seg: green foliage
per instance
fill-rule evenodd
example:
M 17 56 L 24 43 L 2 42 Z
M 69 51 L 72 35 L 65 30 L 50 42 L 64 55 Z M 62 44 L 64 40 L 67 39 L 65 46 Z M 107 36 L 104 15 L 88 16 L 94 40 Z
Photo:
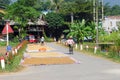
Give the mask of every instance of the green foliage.
M 101 35 L 99 38 L 100 42 L 114 42 L 114 44 L 117 40 L 118 42 L 118 40 L 120 36 L 119 37 L 119 32 L 113 32 L 110 34 Z
M 91 13 L 92 11 L 92 1 L 87 0 L 89 1 L 81 0 L 74 0 L 72 1 L 67 1 L 60 5 L 63 5 L 61 6 L 60 7 L 60 12 L 63 13 L 70 14 L 71 12 L 74 13 L 86 12 L 87 14 L 88 12 Z
M 63 15 L 64 14 L 76 13 L 75 3 L 71 2 L 68 2 L 61 4 L 63 6 L 60 6 L 60 11 Z M 73 8 L 73 6 L 74 6 L 74 7 Z
M 88 0 L 87 1 L 85 0 L 76 0 L 75 2 L 77 7 L 75 8 L 77 8 L 77 12 L 87 12 L 91 13 L 92 11 L 92 7 L 93 9 L 92 4 L 93 4 L 92 1 Z
M 0 46 L 6 46 L 6 41 L 4 42 L 0 42 Z
M 90 27 L 88 34 L 88 36 L 92 36 L 91 37 L 94 41 L 96 37 L 96 29 L 95 28 L 96 26 L 95 22 L 91 21 L 93 22 L 89 22 L 88 25 L 88 27 Z
M 82 43 L 84 39 L 84 37 L 88 36 L 88 34 L 91 28 L 85 25 L 86 23 L 84 19 L 80 22 L 78 21 L 77 23 L 77 21 L 73 23 L 69 26 L 69 30 L 65 30 L 64 32 L 69 32 L 67 36 L 72 36 L 76 38 L 77 38 L 77 40 L 78 44 L 81 40 Z
M 62 3 L 59 9 L 59 11 L 60 13 L 65 15 L 65 21 L 69 22 L 73 22 L 75 20 L 80 20 L 84 19 L 88 21 L 91 21 L 93 19 L 92 15 L 93 9 L 92 11 L 93 7 L 92 5 L 93 5 L 92 1 L 88 0 L 71 0 L 73 1 L 69 0 L 65 0 L 64 3 Z
M 49 0 L 44 1 L 42 0 L 37 0 L 34 6 L 35 9 L 39 11 L 50 10 L 51 8 L 51 1 Z
M 120 46 L 120 33 L 117 37 L 119 38 L 115 39 L 115 42 L 116 46 Z
M 55 12 L 59 12 L 59 9 L 64 0 L 53 0 L 53 5 L 52 5 L 54 8 Z
M 82 51 L 80 50 L 80 52 L 84 53 L 84 54 L 92 55 L 92 56 L 98 56 L 98 57 L 102 57 L 108 59 L 109 60 L 120 63 L 120 52 L 115 51 L 117 50 L 117 47 L 113 45 L 113 46 L 112 45 L 109 51 L 105 51 L 105 52 L 101 51 L 101 49 L 99 47 L 97 51 L 96 54 L 94 53 L 94 46 L 96 46 L 96 44 L 95 43 L 91 43 L 91 42 L 85 42 L 83 43 L 83 47 L 84 49 Z M 88 45 L 89 47 L 87 50 L 85 46 Z M 119 48 L 120 49 L 120 47 Z M 79 48 L 78 49 L 79 49 Z M 79 50 L 78 51 L 79 51 Z
M 22 44 L 22 47 L 19 49 L 17 54 L 13 55 L 12 56 L 12 52 L 11 54 L 10 52 L 8 57 L 3 56 L 5 57 L 5 61 L 6 65 L 5 63 L 6 66 L 4 71 L 11 72 L 18 71 L 20 67 L 21 67 L 20 62 L 23 57 L 23 54 L 26 48 L 28 41 L 24 41 L 20 44 Z M 0 71 L 3 71 L 1 69 L 0 67 Z
M 120 6 L 118 5 L 116 5 L 112 7 L 111 10 L 111 12 L 112 10 L 111 15 L 120 15 L 120 10 L 119 12 Z
M 52 30 L 50 32 L 51 36 L 57 37 L 57 40 L 59 38 L 62 32 L 62 30 L 61 29 L 64 23 L 64 20 L 62 15 L 57 13 L 51 12 L 53 13 L 49 13 L 45 16 L 45 20 L 46 20 L 48 24 L 48 28 Z
M 0 0 L 0 18 L 1 20 L 3 16 L 4 17 L 5 12 L 5 8 L 9 5 L 11 0 Z M 2 24 L 1 21 L 0 19 L 0 24 Z
M 29 19 L 33 21 L 35 21 L 39 16 L 40 12 L 33 8 L 32 6 L 35 5 L 35 0 L 34 1 L 32 0 L 18 0 L 18 1 L 14 3 L 7 7 L 6 12 L 7 10 L 6 17 L 7 19 L 11 19 L 18 23 L 19 24 L 20 24 L 19 28 L 17 29 L 20 29 L 20 37 L 22 37 L 23 38 L 26 34 L 26 29 L 25 28 L 27 24 L 28 20 Z
M 119 11 L 120 7 L 119 5 L 115 5 L 111 7 L 108 3 L 106 5 L 105 3 L 104 10 L 106 16 L 115 15 L 120 15 L 120 9 Z
M 55 13 L 48 13 L 45 17 L 46 22 L 47 21 L 49 27 L 52 27 L 53 29 L 57 29 L 62 26 L 64 22 L 63 17 L 61 14 Z
M 47 42 L 53 42 L 53 39 L 51 38 L 46 37 L 45 40 Z
M 19 40 L 18 36 L 17 36 L 13 38 L 12 42 L 17 43 L 19 42 Z
M 16 20 L 16 17 L 21 19 L 23 21 L 27 21 L 27 19 L 35 19 L 39 16 L 39 12 L 38 12 L 33 8 L 28 6 L 20 5 L 20 4 L 16 2 L 17 3 L 15 3 L 11 5 L 7 8 L 7 16 L 6 14 L 7 18 L 9 18 L 15 20 Z M 12 16 L 13 15 L 15 16 Z
M 101 38 L 99 38 L 101 42 L 110 42 L 115 43 L 113 45 L 108 48 L 108 52 L 109 50 L 108 55 L 109 58 L 113 58 L 120 57 L 120 32 L 112 32 L 112 33 L 108 35 L 108 34 L 101 36 L 99 37 Z
M 9 45 L 13 46 L 17 46 L 15 45 L 19 43 L 16 41 L 17 42 L 12 41 L 9 41 Z M 0 42 L 0 46 L 6 46 L 7 42 L 5 40 L 4 42 Z
M 10 4 L 11 0 L 0 0 L 0 8 L 6 8 L 7 5 Z
M 21 5 L 25 5 L 23 6 L 29 7 L 34 6 L 37 0 L 18 0 L 18 3 Z

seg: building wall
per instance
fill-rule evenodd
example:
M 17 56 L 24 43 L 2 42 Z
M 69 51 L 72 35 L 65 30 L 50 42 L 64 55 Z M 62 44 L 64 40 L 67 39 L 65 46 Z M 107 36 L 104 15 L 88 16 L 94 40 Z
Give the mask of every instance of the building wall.
M 120 22 L 120 16 L 108 16 L 110 17 L 106 17 L 103 22 L 103 26 L 104 30 L 108 32 L 112 32 L 114 30 L 118 30 L 117 22 Z

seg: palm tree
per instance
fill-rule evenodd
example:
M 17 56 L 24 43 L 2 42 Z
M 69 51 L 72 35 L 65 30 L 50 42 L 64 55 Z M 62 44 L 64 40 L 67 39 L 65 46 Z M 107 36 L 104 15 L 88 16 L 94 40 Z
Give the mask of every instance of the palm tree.
M 61 5 L 64 0 L 50 0 L 52 4 L 52 5 L 54 8 L 55 12 L 59 12 L 59 9 Z

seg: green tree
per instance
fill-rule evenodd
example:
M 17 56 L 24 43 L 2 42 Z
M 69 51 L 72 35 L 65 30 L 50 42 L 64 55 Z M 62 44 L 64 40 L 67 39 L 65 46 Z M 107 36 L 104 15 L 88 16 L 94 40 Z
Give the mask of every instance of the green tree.
M 113 54 L 115 56 L 119 56 L 120 42 L 120 32 L 118 31 L 116 32 L 112 32 L 112 33 L 108 35 L 109 34 L 103 35 L 100 36 L 100 41 L 105 43 L 109 43 L 107 44 L 112 43 L 114 44 L 111 46 L 109 46 L 109 51 L 110 51 L 109 55 L 111 56 L 111 54 L 113 58 Z
M 59 12 L 60 7 L 64 1 L 65 0 L 51 0 L 52 5 L 55 11 L 55 12 Z
M 6 17 L 7 19 L 11 19 L 17 22 L 22 26 L 18 28 L 21 30 L 21 34 L 23 38 L 26 32 L 24 31 L 27 31 L 23 29 L 26 27 L 28 20 L 29 19 L 33 20 L 34 22 L 35 18 L 36 20 L 39 15 L 41 13 L 35 10 L 35 9 L 30 6 L 33 5 L 29 3 L 28 5 L 26 2 L 26 6 L 24 2 L 28 0 L 18 0 L 18 1 L 14 3 L 7 7 L 6 12 L 7 10 Z
M 62 26 L 64 21 L 63 18 L 64 17 L 60 14 L 56 13 L 51 12 L 53 13 L 49 13 L 45 16 L 45 20 L 48 22 L 48 26 L 54 28 L 52 29 L 56 29 Z
M 87 36 L 90 36 L 88 35 L 91 28 L 87 26 L 86 27 L 86 23 L 84 19 L 80 22 L 80 21 L 72 23 L 69 27 L 69 30 L 67 30 L 63 31 L 68 33 L 67 37 L 68 36 L 72 36 L 76 38 L 77 40 L 77 42 L 80 46 L 80 50 L 84 49 L 83 48 L 83 44 L 82 46 L 84 38 Z M 81 44 L 80 45 L 80 43 L 81 43 Z
M 51 9 L 51 1 L 49 0 L 44 1 L 42 0 L 37 0 L 34 6 L 34 8 L 40 11 L 49 10 Z
M 6 8 L 6 6 L 10 4 L 11 0 L 0 0 L 0 8 Z
M 6 7 L 10 4 L 11 0 L 0 0 L 0 23 L 1 25 L 3 20 L 2 17 L 4 17 L 5 13 L 5 11 Z
M 118 5 L 110 6 L 108 3 L 104 5 L 104 10 L 105 16 L 120 15 L 120 10 L 119 12 L 120 6 Z
M 55 34 L 52 36 L 55 36 L 57 39 L 60 35 L 60 27 L 62 27 L 64 23 L 64 20 L 62 15 L 57 13 L 55 13 L 51 12 L 53 13 L 48 13 L 45 17 L 46 22 L 47 21 L 49 29 L 50 27 L 52 31 L 51 30 L 51 34 Z
M 119 5 L 116 5 L 112 7 L 111 10 L 111 12 L 112 10 L 111 15 L 120 15 L 120 9 L 119 11 L 120 7 Z
M 90 27 L 86 26 L 86 23 L 84 19 L 80 22 L 81 21 L 77 21 L 73 23 L 70 25 L 68 30 L 65 30 L 65 32 L 69 32 L 67 36 L 72 36 L 76 38 L 78 43 L 82 42 L 81 43 L 82 45 L 84 38 L 88 36 L 88 34 L 91 29 Z
M 88 33 L 90 33 L 87 35 L 91 37 L 94 42 L 96 38 L 96 23 L 92 21 L 88 23 L 88 27 L 90 27 L 90 29 Z
M 89 16 L 91 16 L 92 13 L 92 1 L 88 0 L 87 1 L 86 0 L 73 0 L 73 1 L 67 1 L 62 4 L 60 8 L 60 11 L 62 14 L 68 15 L 69 14 L 71 15 L 71 21 L 73 23 L 73 21 L 75 16 L 79 17 L 79 19 L 81 19 L 82 20 L 84 14 L 84 16 L 87 16 L 86 19 L 88 19 Z M 76 15 L 76 14 L 79 14 L 79 15 Z M 81 17 L 80 15 L 82 15 Z M 85 17 L 84 17 L 85 20 Z M 86 14 L 86 15 L 85 14 Z M 88 15 L 89 14 L 89 15 Z M 80 16 L 80 17 L 79 16 Z
M 108 3 L 104 5 L 104 10 L 105 16 L 107 16 L 111 14 L 111 7 Z
M 88 33 L 88 37 L 91 37 L 93 42 L 97 41 L 96 40 L 96 38 L 97 34 L 96 36 L 97 32 L 96 27 L 96 23 L 92 21 L 90 22 L 89 22 L 87 26 L 91 28 L 89 29 Z M 106 34 L 104 30 L 102 30 L 104 29 L 100 27 L 99 29 L 98 27 L 98 34 L 99 36 L 98 37 Z M 86 36 L 86 38 L 87 38 L 87 37 Z
M 35 4 L 37 0 L 18 0 L 17 2 L 21 5 L 28 7 L 33 7 Z
M 73 18 L 74 14 L 75 12 L 76 14 L 76 8 L 72 6 L 74 6 L 76 5 L 72 2 L 66 2 L 64 3 L 63 3 L 60 9 L 60 11 L 62 14 L 66 14 L 66 15 L 70 14 L 71 16 L 71 21 L 73 24 L 73 20 L 74 16 Z

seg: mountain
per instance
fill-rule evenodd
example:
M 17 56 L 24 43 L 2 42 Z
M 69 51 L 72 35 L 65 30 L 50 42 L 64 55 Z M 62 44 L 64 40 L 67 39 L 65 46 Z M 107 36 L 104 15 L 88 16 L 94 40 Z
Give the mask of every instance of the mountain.
M 120 7 L 120 0 L 103 0 L 104 2 L 104 4 L 109 3 L 110 6 L 119 5 Z

